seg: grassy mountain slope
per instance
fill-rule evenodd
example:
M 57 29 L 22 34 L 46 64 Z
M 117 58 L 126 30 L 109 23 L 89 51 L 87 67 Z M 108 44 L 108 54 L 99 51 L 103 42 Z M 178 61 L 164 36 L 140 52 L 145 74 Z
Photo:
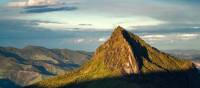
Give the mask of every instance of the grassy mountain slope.
M 133 34 L 125 30 L 121 27 L 117 27 L 108 40 L 97 49 L 92 58 L 88 63 L 84 64 L 81 68 L 65 74 L 42 81 L 32 85 L 26 87 L 39 88 L 194 88 L 198 86 L 199 81 L 197 71 L 192 62 L 188 60 L 180 60 L 156 49 L 147 44 L 147 43 L 136 35 Z

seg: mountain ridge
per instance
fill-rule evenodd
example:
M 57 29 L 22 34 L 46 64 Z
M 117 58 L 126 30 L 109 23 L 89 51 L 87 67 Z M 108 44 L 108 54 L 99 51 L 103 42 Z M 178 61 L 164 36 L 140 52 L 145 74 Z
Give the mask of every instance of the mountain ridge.
M 88 61 L 91 56 L 87 52 L 81 53 L 81 51 L 75 51 L 67 49 L 49 49 L 44 47 L 34 46 L 30 46 L 22 48 L 6 47 L 0 47 L 0 79 L 2 83 L 9 83 L 6 85 L 11 85 L 15 86 L 12 82 L 19 86 L 24 86 L 29 85 L 42 80 L 59 74 L 63 74 L 67 71 L 71 70 L 78 67 L 83 63 L 87 61 Z M 0 84 L 0 88 L 2 87 L 5 88 L 3 84 Z
M 91 88 L 99 88 L 103 87 L 108 88 L 129 88 L 133 87 L 140 88 L 160 88 L 161 85 L 164 88 L 197 88 L 197 82 L 195 78 L 197 78 L 197 71 L 192 62 L 188 60 L 179 60 L 174 57 L 170 55 L 160 51 L 156 48 L 152 47 L 139 37 L 138 36 L 127 31 L 123 28 L 119 26 L 114 31 L 109 39 L 98 48 L 97 48 L 90 61 L 86 63 L 78 69 L 63 75 L 48 79 L 32 85 L 26 87 L 41 88 L 47 87 L 72 88 L 76 87 Z M 105 84 L 106 85 L 97 86 L 101 84 Z M 183 83 L 187 83 L 184 86 Z M 151 79 L 154 78 L 154 80 Z

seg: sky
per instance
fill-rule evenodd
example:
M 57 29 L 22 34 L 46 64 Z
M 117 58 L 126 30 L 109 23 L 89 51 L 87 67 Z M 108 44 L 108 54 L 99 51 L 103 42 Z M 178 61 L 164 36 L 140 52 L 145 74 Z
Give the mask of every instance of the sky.
M 119 25 L 132 32 L 144 39 L 146 42 L 159 49 L 164 50 L 178 49 L 183 50 L 193 49 L 200 50 L 200 10 L 199 12 L 200 4 L 200 0 L 0 0 L 0 46 L 7 47 L 13 47 L 22 48 L 29 45 L 42 46 L 49 48 L 66 48 L 75 50 L 79 50 L 94 51 L 97 47 L 108 39 L 112 32 L 114 28 Z

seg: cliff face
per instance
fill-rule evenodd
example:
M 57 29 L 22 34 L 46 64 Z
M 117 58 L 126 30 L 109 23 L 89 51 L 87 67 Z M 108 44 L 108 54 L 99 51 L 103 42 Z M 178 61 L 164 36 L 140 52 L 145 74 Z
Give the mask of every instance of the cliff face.
M 85 88 L 143 88 L 198 88 L 199 77 L 198 77 L 196 69 L 191 61 L 183 60 L 179 60 L 153 47 L 152 47 L 139 37 L 125 30 L 121 27 L 117 27 L 114 31 L 109 39 L 97 49 L 92 58 L 89 62 L 85 64 L 79 69 L 71 72 L 64 75 L 57 76 L 57 77 L 42 81 L 36 84 L 27 87 L 66 87 L 72 88 L 76 87 Z

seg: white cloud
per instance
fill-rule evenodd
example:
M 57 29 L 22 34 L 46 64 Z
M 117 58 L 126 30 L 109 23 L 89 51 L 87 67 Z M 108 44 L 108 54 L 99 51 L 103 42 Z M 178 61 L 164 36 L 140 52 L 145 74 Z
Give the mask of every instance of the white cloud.
M 155 19 L 150 17 L 144 16 L 136 16 L 134 17 L 120 18 L 118 22 L 120 23 L 115 23 L 115 25 L 120 25 L 126 28 L 132 28 L 140 26 L 159 26 L 157 25 L 167 24 L 168 22 Z
M 172 34 L 158 34 L 152 35 L 154 34 L 149 34 L 141 36 L 141 38 L 148 42 L 148 43 L 152 44 L 156 44 L 158 42 L 166 42 L 170 44 L 182 41 L 186 41 L 194 39 L 197 39 L 200 34 L 189 33 L 179 34 L 174 33 Z M 103 36 L 101 37 L 89 37 L 77 38 L 73 40 L 74 44 L 89 44 L 94 43 L 99 44 L 104 42 L 107 41 L 107 38 L 108 40 L 109 36 Z
M 132 30 L 136 28 L 133 27 L 142 26 L 156 26 L 167 23 L 167 22 L 151 18 L 151 17 L 138 16 L 128 17 L 114 17 L 106 16 L 102 15 L 90 14 L 89 13 L 85 14 L 78 12 L 75 11 L 73 12 L 64 13 L 60 12 L 51 13 L 39 14 L 32 15 L 20 16 L 16 17 L 16 19 L 31 20 L 39 20 L 37 19 L 43 20 L 47 20 L 54 21 L 65 24 L 66 23 L 68 24 L 64 25 L 60 25 L 59 28 L 56 26 L 54 27 L 52 23 L 52 27 L 50 24 L 44 24 L 38 25 L 41 27 L 58 30 L 67 30 L 65 29 L 79 28 L 79 29 L 84 31 L 86 29 L 98 31 L 105 31 L 114 29 L 115 27 L 120 25 L 121 26 L 128 30 Z M 81 24 L 90 24 L 88 25 L 79 25 Z M 89 19 L 91 20 L 88 20 Z
M 37 27 L 40 27 L 52 30 L 66 30 L 66 28 L 68 24 L 66 23 L 54 23 L 42 22 L 38 22 L 37 25 Z M 69 30 L 68 28 L 67 30 Z
M 200 34 L 177 34 L 177 36 L 175 36 L 179 39 L 184 40 L 189 40 L 197 38 L 199 35 Z
M 145 35 L 141 37 L 144 39 L 149 40 L 153 41 L 151 40 L 162 40 L 166 38 L 166 36 L 164 35 Z
M 103 42 L 107 40 L 109 38 L 105 37 L 100 38 L 98 40 L 99 42 Z
M 143 36 L 143 38 L 163 38 L 167 36 L 164 35 L 147 35 Z
M 84 42 L 86 40 L 84 38 L 80 38 L 75 40 L 74 39 L 74 43 L 78 44 Z
M 109 37 L 104 37 L 96 38 L 98 37 L 94 38 L 90 37 L 91 38 L 80 38 L 74 39 L 74 43 L 76 44 L 85 43 L 91 44 L 89 43 L 100 43 L 105 42 L 108 38 Z
M 175 41 L 179 41 L 182 40 L 183 41 L 195 39 L 199 37 L 200 35 L 199 34 L 189 33 L 186 33 L 182 34 L 166 34 L 160 35 L 162 34 L 149 35 L 145 35 L 141 36 L 144 40 L 151 41 L 151 42 L 156 41 L 168 41 L 172 43 Z
M 24 7 L 37 6 L 42 6 L 55 5 L 62 4 L 62 2 L 60 2 L 57 0 L 27 0 L 25 1 L 11 2 L 9 2 L 7 6 L 12 7 Z
M 200 29 L 200 27 L 196 26 L 191 28 L 195 29 Z
M 176 36 L 181 37 L 197 37 L 199 35 L 197 34 L 179 34 Z

